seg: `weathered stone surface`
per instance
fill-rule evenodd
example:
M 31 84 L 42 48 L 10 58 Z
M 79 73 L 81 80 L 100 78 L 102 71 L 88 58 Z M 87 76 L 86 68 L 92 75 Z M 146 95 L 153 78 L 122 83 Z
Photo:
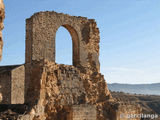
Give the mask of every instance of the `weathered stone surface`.
M 70 120 L 68 119 L 73 120 L 86 120 L 84 119 L 89 120 L 96 120 L 97 119 L 96 116 L 96 106 L 92 105 L 88 105 L 84 104 L 85 105 L 73 105 L 72 108 L 69 112 L 68 118 L 66 119 Z
M 129 120 L 128 115 L 135 115 L 133 114 L 137 115 L 141 113 L 141 109 L 140 105 L 135 104 L 133 103 L 125 102 L 109 101 L 105 101 L 103 102 L 95 104 L 97 105 L 97 120 L 128 120 L 128 118 Z M 135 117 L 136 118 L 132 118 L 131 120 L 141 120 L 141 118 Z
M 100 75 L 96 75 L 91 77 L 88 75 L 81 73 L 79 69 L 73 66 L 56 64 L 56 63 L 45 60 L 46 61 L 33 62 L 32 60 L 32 65 L 28 64 L 30 71 L 31 72 L 25 76 L 31 76 L 30 80 L 31 80 L 32 83 L 28 89 L 28 91 L 26 97 L 26 102 L 35 104 L 39 106 L 44 106 L 45 111 L 45 115 L 44 115 L 47 119 L 51 119 L 51 115 L 52 113 L 52 117 L 56 118 L 58 112 L 55 111 L 60 111 L 65 108 L 63 106 L 73 105 L 90 104 L 94 105 L 98 102 L 107 101 L 111 99 L 112 98 L 108 91 L 107 87 L 103 78 L 104 77 Z M 26 67 L 27 69 L 27 64 Z
M 22 65 L 15 65 L 11 66 L 1 66 L 0 69 L 0 104 L 23 104 L 24 102 L 24 80 L 25 76 L 23 75 L 25 75 L 24 66 Z
M 73 65 L 80 68 L 81 71 L 86 72 L 89 70 L 91 73 L 94 69 L 95 72 L 99 72 L 99 40 L 99 30 L 97 27 L 95 20 L 89 19 L 82 17 L 68 16 L 70 15 L 60 13 L 52 12 L 40 12 L 35 14 L 30 18 L 26 20 L 26 63 L 31 63 L 33 59 L 33 61 L 38 61 L 44 59 L 55 62 L 55 40 L 56 32 L 60 26 L 62 26 L 66 28 L 70 33 L 72 37 L 73 47 Z
M 11 76 L 10 69 L 5 67 L 5 69 L 1 67 L 0 70 L 1 71 L 0 74 L 0 89 L 1 99 L 0 104 L 11 104 Z
M 3 21 L 5 17 L 5 13 L 3 1 L 4 0 L 0 0 L 0 61 L 2 57 L 3 41 L 2 37 L 2 33 L 3 27 L 4 29 Z
M 12 81 L 11 88 L 11 104 L 23 104 L 24 102 L 24 88 L 25 90 L 24 86 L 25 70 L 24 65 L 22 65 L 16 68 L 11 71 L 11 83 Z

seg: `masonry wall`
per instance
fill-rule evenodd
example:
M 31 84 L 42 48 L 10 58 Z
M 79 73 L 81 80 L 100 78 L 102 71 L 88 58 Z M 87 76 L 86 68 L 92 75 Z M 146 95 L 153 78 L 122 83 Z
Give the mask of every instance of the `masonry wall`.
M 52 98 L 56 99 L 56 105 L 65 105 L 78 104 L 82 104 L 86 102 L 93 104 L 107 100 L 111 99 L 111 96 L 106 84 L 104 78 L 101 74 L 96 74 L 91 76 L 87 74 L 83 74 L 79 69 L 73 66 L 69 65 L 57 64 L 51 61 L 46 60 L 42 61 L 44 60 L 38 62 L 34 61 L 30 64 L 26 64 L 25 68 L 26 74 L 27 79 L 25 79 L 28 84 L 27 86 L 29 86 L 25 96 L 26 103 L 37 101 L 39 99 L 44 99 L 48 100 Z M 33 83 L 31 84 L 28 83 Z M 46 98 L 43 97 L 45 96 Z
M 20 66 L 16 68 L 11 71 L 12 84 L 11 85 L 11 103 L 14 104 L 23 104 L 24 102 L 24 86 L 25 88 L 24 84 L 25 80 L 24 82 L 25 76 L 25 70 L 24 66 Z
M 32 83 L 28 89 L 28 91 L 26 94 L 26 100 L 25 98 L 26 103 L 30 103 L 34 106 L 41 106 L 41 111 L 45 110 L 45 114 L 46 118 L 51 119 L 60 119 L 56 117 L 58 117 L 59 113 L 62 113 L 66 111 L 63 111 L 64 106 L 68 106 L 86 104 L 90 104 L 92 105 L 97 103 L 98 102 L 102 102 L 110 99 L 110 95 L 102 75 L 98 75 L 100 74 L 91 77 L 90 75 L 82 74 L 79 69 L 73 66 L 69 65 L 57 64 L 51 61 L 45 60 L 46 61 L 42 61 L 36 62 L 37 61 L 32 61 L 32 65 L 28 64 L 29 68 L 28 66 L 27 68 L 27 63 L 25 68 L 30 69 L 25 71 L 31 71 L 25 76 L 30 76 L 29 78 L 30 82 L 28 83 Z M 37 112 L 37 109 L 32 110 Z
M 30 18 L 26 20 L 26 63 L 30 63 L 33 61 L 39 61 L 43 59 L 47 59 L 47 60 L 55 62 L 55 40 L 56 32 L 60 26 L 62 26 L 66 28 L 70 33 L 72 37 L 73 49 L 73 65 L 79 68 L 82 72 L 86 73 L 87 72 L 91 72 L 94 70 L 95 72 L 99 72 L 100 68 L 99 63 L 99 34 L 99 30 L 96 23 L 94 19 L 88 19 L 84 17 L 80 17 L 70 16 L 66 14 L 59 13 L 53 12 L 40 12 L 35 14 Z
M 139 117 L 137 117 L 141 112 L 140 106 L 139 106 L 135 104 L 124 104 L 126 103 L 123 104 L 118 106 L 118 108 L 116 112 L 116 120 L 123 120 L 121 119 L 125 120 L 129 120 L 127 119 L 134 120 L 141 120 L 141 118 Z M 136 116 L 134 118 L 134 115 L 138 115 Z
M 79 70 L 73 66 L 67 65 L 56 65 L 51 64 L 54 65 L 48 69 L 47 70 L 46 74 L 47 72 L 46 85 L 45 83 L 46 89 L 46 101 L 50 101 L 53 97 L 55 100 L 54 106 L 55 105 L 67 105 L 82 104 L 86 102 L 85 97 L 86 97 L 86 93 L 84 87 L 83 82 L 80 75 Z
M 0 104 L 11 104 L 11 72 L 7 72 L 9 71 L 0 73 Z
M 41 62 L 36 64 L 35 62 L 33 65 L 33 66 L 29 68 L 30 70 L 26 76 L 31 76 L 29 80 L 30 80 L 30 84 L 32 81 L 32 83 L 28 89 L 28 91 L 26 94 L 26 102 L 33 102 L 38 99 L 42 98 L 43 95 L 39 95 L 41 94 L 45 94 L 45 96 L 44 96 L 46 101 L 49 101 L 56 105 L 68 105 L 85 103 L 85 91 L 82 79 L 81 78 L 79 70 L 73 66 L 67 65 L 60 65 L 53 63 L 55 62 L 46 63 L 46 65 L 43 61 Z M 50 99 L 54 99 L 54 101 L 52 100 Z M 28 68 L 27 65 L 26 68 Z M 55 100 L 55 104 L 54 102 Z
M 23 117 L 29 117 L 29 120 L 37 119 L 44 120 L 71 120 L 72 118 L 76 120 L 82 119 L 101 120 L 119 120 L 118 114 L 123 111 L 121 111 L 119 105 L 118 107 L 110 105 L 102 105 L 106 102 L 114 101 L 107 87 L 104 77 L 100 72 L 99 55 L 99 30 L 96 23 L 94 19 L 88 19 L 84 17 L 80 17 L 70 16 L 66 14 L 59 13 L 53 12 L 40 12 L 35 14 L 30 18 L 26 20 L 26 52 L 25 75 L 25 101 L 29 106 L 30 112 Z M 73 66 L 55 64 L 55 40 L 56 30 L 61 26 L 65 27 L 70 33 L 72 37 L 73 49 Z M 90 106 L 81 106 L 81 104 L 95 105 L 98 112 L 95 114 L 95 109 Z M 73 106 L 72 110 L 67 111 L 65 106 Z M 67 115 L 68 111 L 72 111 L 68 117 Z M 126 105 L 124 110 L 128 110 Z
M 140 105 L 133 103 L 128 102 L 124 102 L 110 101 L 111 102 L 107 101 L 103 101 L 105 102 L 99 103 L 97 105 L 97 120 L 140 120 L 142 119 L 137 117 L 133 118 L 128 118 L 129 115 L 137 115 L 141 114 L 142 110 L 141 112 L 141 108 Z
M 98 84 L 96 85 L 96 89 L 98 89 L 102 92 L 104 90 L 103 95 L 97 95 L 99 94 L 97 90 L 97 92 L 92 91 L 92 95 L 96 94 L 96 96 L 102 97 L 109 93 L 107 86 L 103 77 L 100 73 L 99 54 L 99 45 L 100 39 L 99 34 L 99 30 L 96 23 L 94 19 L 88 19 L 84 17 L 68 16 L 70 15 L 60 13 L 52 12 L 40 12 L 35 14 L 28 19 L 26 21 L 26 55 L 25 72 L 26 76 L 25 81 L 25 91 L 26 95 L 25 96 L 26 102 L 30 95 L 28 94 L 33 94 L 32 90 L 34 91 L 35 86 L 32 86 L 33 82 L 32 77 L 37 76 L 35 75 L 31 75 L 32 68 L 37 70 L 34 71 L 39 71 L 40 74 L 43 70 L 37 66 L 37 67 L 33 68 L 34 65 L 41 61 L 46 60 L 53 62 L 55 62 L 55 40 L 56 32 L 60 26 L 62 26 L 66 28 L 70 33 L 72 37 L 73 49 L 73 66 L 86 76 L 89 76 L 89 78 L 84 78 L 85 80 L 89 79 L 93 79 L 88 82 L 95 84 L 98 83 L 103 87 L 103 90 L 101 90 L 97 88 Z M 38 85 L 36 89 L 40 88 L 40 80 L 37 80 Z M 38 98 L 38 91 L 35 96 Z M 95 99 L 94 103 L 99 98 L 95 98 Z M 90 90 L 88 95 L 90 94 L 91 90 Z M 95 88 L 90 88 L 93 90 Z M 39 77 L 38 75 L 37 78 Z M 99 82 L 97 81 L 100 80 Z M 88 85 L 91 83 L 87 84 Z
M 97 117 L 96 111 L 96 107 L 93 105 L 74 105 L 72 108 L 72 113 L 71 111 L 72 116 L 71 114 L 72 118 L 71 120 L 96 120 L 96 115 Z
M 6 66 L 0 67 L 0 104 L 23 104 L 24 102 L 24 66 L 22 65 L 16 65 L 12 66 Z

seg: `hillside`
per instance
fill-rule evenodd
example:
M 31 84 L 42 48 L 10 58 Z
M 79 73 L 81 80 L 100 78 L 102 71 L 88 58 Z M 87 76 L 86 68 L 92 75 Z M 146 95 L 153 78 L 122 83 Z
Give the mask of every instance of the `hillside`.
M 128 101 L 133 102 L 137 104 L 140 104 L 142 107 L 143 113 L 147 113 L 152 114 L 150 113 L 159 114 L 160 116 L 160 96 L 152 95 L 145 95 L 129 94 L 121 92 L 111 92 L 112 96 L 118 100 L 119 101 Z
M 116 91 L 128 93 L 132 93 L 135 94 L 133 93 L 139 94 L 154 95 L 160 95 L 160 83 L 150 84 L 122 84 L 114 83 L 112 84 L 108 84 L 108 88 L 112 91 Z

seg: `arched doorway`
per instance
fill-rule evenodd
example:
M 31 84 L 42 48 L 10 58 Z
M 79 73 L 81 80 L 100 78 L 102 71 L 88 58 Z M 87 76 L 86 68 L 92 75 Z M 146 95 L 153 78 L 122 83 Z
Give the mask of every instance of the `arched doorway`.
M 56 63 L 61 64 L 65 64 L 72 65 L 72 39 L 70 34 L 67 29 L 61 26 L 57 31 L 56 33 L 55 48 L 55 57 Z
M 75 30 L 71 26 L 67 25 L 63 25 L 59 27 L 56 33 L 55 46 L 55 59 L 56 63 L 61 64 L 65 64 L 72 65 L 76 66 L 79 61 L 79 49 L 78 36 Z

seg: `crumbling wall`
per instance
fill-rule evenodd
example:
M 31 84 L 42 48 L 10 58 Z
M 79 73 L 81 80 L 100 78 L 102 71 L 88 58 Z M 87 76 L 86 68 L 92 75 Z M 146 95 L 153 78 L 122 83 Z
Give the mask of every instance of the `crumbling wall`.
M 77 67 L 83 72 L 91 72 L 94 70 L 95 72 L 99 72 L 99 38 L 99 30 L 97 27 L 95 20 L 91 19 L 88 19 L 84 17 L 80 17 L 70 16 L 66 14 L 59 13 L 53 12 L 40 12 L 35 14 L 30 18 L 26 20 L 26 63 L 31 63 L 33 59 L 33 61 L 38 61 L 44 59 L 55 62 L 55 40 L 56 32 L 60 26 L 62 26 L 66 28 L 70 33 L 72 37 L 73 47 L 73 65 Z
M 3 27 L 4 29 L 3 21 L 5 17 L 5 13 L 3 1 L 4 0 L 0 0 L 0 61 L 2 57 L 3 41 L 2 37 L 2 33 Z
M 105 102 L 98 103 L 96 104 L 97 108 L 97 120 L 141 120 L 141 118 L 139 117 L 132 118 L 128 118 L 129 115 L 137 115 L 141 114 L 142 110 L 141 112 L 141 108 L 140 105 L 134 103 L 126 102 L 109 101 L 108 101 L 103 101 Z
M 24 73 L 24 66 L 22 65 L 14 65 L 12 66 L 1 66 L 0 69 L 0 104 L 23 104 L 24 102 L 24 77 L 25 79 L 24 75 L 25 71 Z
M 86 94 L 82 80 L 79 70 L 77 70 L 74 66 L 64 65 L 60 65 L 53 63 L 46 63 L 48 64 L 46 67 L 46 71 L 45 71 L 47 75 L 45 86 L 46 96 L 46 102 L 49 102 L 48 105 L 50 104 L 59 105 L 67 105 L 82 104 L 86 102 Z M 55 102 L 55 103 L 53 102 L 54 100 Z
M 73 108 L 69 111 L 68 120 L 96 120 L 96 106 L 92 105 L 89 105 L 84 104 L 80 105 L 74 105 L 70 108 Z
M 8 71 L 4 72 L 1 72 L 0 75 L 0 104 L 11 104 L 11 73 Z
M 117 109 L 115 110 L 116 112 L 115 111 L 116 115 L 116 119 L 122 120 L 120 119 L 127 120 L 129 119 L 134 120 L 139 120 L 142 118 L 139 116 L 141 112 L 141 110 L 140 106 L 136 104 L 124 103 L 123 104 L 117 105 Z
M 26 20 L 26 49 L 25 80 L 25 102 L 30 104 L 31 108 L 28 119 L 34 120 L 35 116 L 37 120 L 41 119 L 52 120 L 52 119 L 59 120 L 76 120 L 84 116 L 85 112 L 81 108 L 81 104 L 95 105 L 97 110 L 96 116 L 97 117 L 93 119 L 102 120 L 113 120 L 119 119 L 117 111 L 124 112 L 120 109 L 115 107 L 110 104 L 106 104 L 114 101 L 109 91 L 103 75 L 102 76 L 100 72 L 99 55 L 99 44 L 100 40 L 99 35 L 99 30 L 95 21 L 95 20 L 82 17 L 69 16 L 69 15 L 60 13 L 52 12 L 40 12 L 35 14 L 30 18 Z M 70 33 L 72 37 L 73 47 L 73 66 L 61 65 L 55 63 L 55 40 L 56 30 L 61 26 L 65 27 Z M 80 108 L 79 111 L 75 112 L 75 116 L 79 116 L 79 118 L 74 118 L 72 112 L 74 111 L 68 106 L 73 106 L 77 104 L 77 109 Z M 88 116 L 92 116 L 89 112 Z M 139 109 L 137 108 L 135 111 Z M 79 115 L 82 114 L 82 116 Z
M 105 80 L 103 75 L 102 75 L 99 73 L 88 74 L 81 73 L 81 75 L 83 82 L 86 93 L 87 98 L 86 98 L 87 103 L 95 104 L 101 102 L 108 100 L 112 101 L 113 99 L 110 93 Z
M 37 62 L 32 61 L 32 65 L 27 65 L 31 67 L 28 67 L 30 72 L 27 76 L 31 76 L 30 79 L 32 83 L 28 89 L 28 93 L 27 94 L 28 98 L 26 102 L 31 103 L 32 103 L 32 106 L 42 106 L 42 111 L 46 111 L 44 113 L 42 112 L 40 116 L 45 116 L 47 120 L 50 120 L 54 118 L 55 120 L 58 119 L 58 113 L 62 113 L 63 109 L 65 109 L 65 106 L 77 105 L 86 104 L 96 105 L 97 102 L 106 101 L 110 100 L 112 98 L 108 91 L 107 87 L 103 78 L 103 76 L 99 75 L 89 77 L 89 75 L 81 73 L 79 69 L 73 66 L 60 64 L 56 64 L 55 62 L 54 62 L 46 60 Z M 35 110 L 32 111 L 37 111 L 37 107 L 31 107 Z M 88 78 L 89 79 L 84 79 L 84 78 Z M 38 112 L 34 112 L 32 113 L 36 113 Z
M 99 30 L 96 23 L 94 19 L 88 19 L 84 17 L 68 16 L 70 15 L 60 13 L 52 12 L 40 12 L 35 14 L 30 18 L 26 20 L 26 78 L 25 82 L 26 86 L 25 92 L 30 93 L 28 92 L 30 88 L 28 88 L 32 82 L 29 77 L 32 77 L 28 75 L 32 65 L 33 61 L 37 62 L 45 59 L 46 60 L 50 61 L 55 62 L 55 40 L 56 32 L 60 26 L 62 26 L 66 28 L 70 33 L 72 37 L 73 49 L 73 66 L 77 68 L 83 75 L 85 80 L 89 80 L 90 81 L 86 82 L 87 85 L 91 84 L 88 82 L 94 83 L 92 84 L 96 86 L 90 86 L 90 90 L 91 88 L 93 93 L 95 88 L 100 90 L 95 94 L 99 94 L 102 97 L 99 92 L 107 94 L 109 94 L 109 89 L 108 91 L 107 86 L 103 77 L 100 73 L 99 54 L 99 45 L 100 39 L 99 34 Z M 98 88 L 98 84 L 99 85 L 104 88 L 104 92 Z M 29 98 L 26 93 L 26 97 L 25 98 L 26 100 Z M 88 93 L 88 96 L 91 91 L 91 89 Z M 94 94 L 90 94 L 90 96 L 94 95 Z M 87 91 L 87 87 L 86 85 L 86 89 Z M 94 102 L 96 101 L 92 101 L 92 103 Z

